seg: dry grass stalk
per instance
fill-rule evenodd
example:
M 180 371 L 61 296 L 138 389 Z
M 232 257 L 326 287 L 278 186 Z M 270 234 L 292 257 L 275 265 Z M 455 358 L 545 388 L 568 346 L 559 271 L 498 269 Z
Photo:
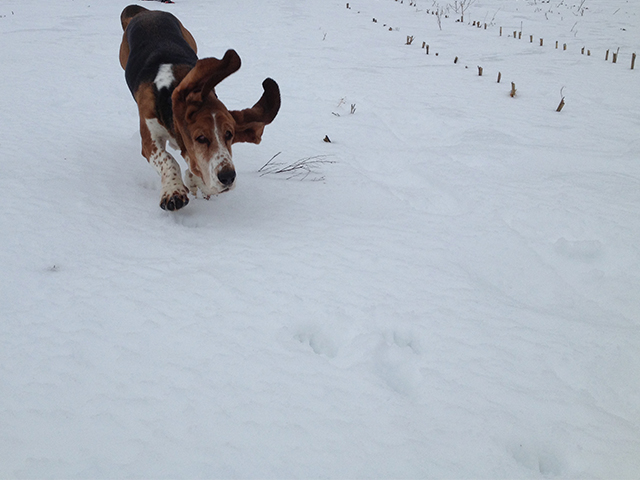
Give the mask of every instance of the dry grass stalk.
M 565 104 L 565 98 L 563 95 L 563 93 L 564 87 L 562 87 L 560 92 L 561 96 L 561 100 L 556 110 L 556 112 L 561 112 Z
M 279 152 L 258 170 L 261 176 L 272 174 L 284 174 L 288 175 L 286 179 L 298 178 L 305 181 L 310 175 L 317 175 L 311 180 L 318 181 L 323 180 L 324 176 L 318 176 L 319 172 L 319 166 L 323 164 L 331 164 L 335 161 L 326 160 L 327 155 L 320 155 L 304 158 L 296 161 L 290 164 L 286 164 L 281 162 L 273 162 L 273 160 L 283 152 Z

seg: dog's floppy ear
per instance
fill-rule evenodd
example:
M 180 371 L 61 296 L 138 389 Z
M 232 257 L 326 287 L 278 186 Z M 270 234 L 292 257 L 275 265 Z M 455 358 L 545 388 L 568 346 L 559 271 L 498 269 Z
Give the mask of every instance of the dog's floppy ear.
M 265 125 L 270 124 L 276 116 L 280 108 L 281 104 L 280 90 L 276 82 L 270 78 L 266 78 L 262 84 L 264 92 L 260 99 L 252 108 L 230 112 L 236 122 L 235 134 L 233 139 L 233 143 L 244 142 L 259 144 L 261 140 L 262 135 Z
M 144 12 L 148 12 L 149 10 L 145 8 L 138 5 L 129 5 L 122 11 L 120 19 L 123 31 L 125 31 L 132 18 L 138 14 Z
M 230 49 L 225 54 L 221 60 L 211 57 L 198 60 L 193 69 L 188 73 L 174 90 L 172 97 L 174 108 L 177 101 L 185 101 L 190 94 L 199 95 L 199 101 L 204 100 L 217 84 L 239 69 L 241 65 L 241 60 L 235 50 Z

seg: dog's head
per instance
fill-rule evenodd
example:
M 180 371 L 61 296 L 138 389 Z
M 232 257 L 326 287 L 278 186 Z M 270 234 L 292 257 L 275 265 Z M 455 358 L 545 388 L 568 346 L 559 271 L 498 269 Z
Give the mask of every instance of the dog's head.
M 260 99 L 252 108 L 236 111 L 229 111 L 216 95 L 214 89 L 217 84 L 240 68 L 240 58 L 234 50 L 228 50 L 222 59 L 208 58 L 198 60 L 195 66 L 184 78 L 174 90 L 172 97 L 174 124 L 179 145 L 192 173 L 198 176 L 212 194 L 223 192 L 233 188 L 236 174 L 232 159 L 232 144 L 240 142 L 260 143 L 264 127 L 273 121 L 279 110 L 281 102 L 279 88 L 274 80 L 267 78 L 262 84 L 264 92 Z

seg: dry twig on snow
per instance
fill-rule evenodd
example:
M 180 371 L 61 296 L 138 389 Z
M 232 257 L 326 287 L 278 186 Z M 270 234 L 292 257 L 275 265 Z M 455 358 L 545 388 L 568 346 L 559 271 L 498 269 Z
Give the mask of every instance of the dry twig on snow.
M 324 176 L 319 175 L 319 166 L 325 164 L 331 164 L 335 161 L 326 160 L 327 155 L 319 155 L 303 158 L 289 164 L 272 161 L 283 152 L 279 152 L 257 171 L 263 176 L 270 174 L 284 174 L 288 175 L 286 179 L 298 178 L 301 180 L 307 179 L 311 174 L 316 176 L 310 180 L 317 181 L 324 180 Z

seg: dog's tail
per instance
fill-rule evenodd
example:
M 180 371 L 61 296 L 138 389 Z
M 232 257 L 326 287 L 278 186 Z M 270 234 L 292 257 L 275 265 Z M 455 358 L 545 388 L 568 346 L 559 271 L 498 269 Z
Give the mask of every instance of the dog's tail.
M 149 10 L 139 5 L 128 5 L 122 12 L 120 18 L 123 30 L 124 31 L 127 27 L 132 18 L 142 12 Z

